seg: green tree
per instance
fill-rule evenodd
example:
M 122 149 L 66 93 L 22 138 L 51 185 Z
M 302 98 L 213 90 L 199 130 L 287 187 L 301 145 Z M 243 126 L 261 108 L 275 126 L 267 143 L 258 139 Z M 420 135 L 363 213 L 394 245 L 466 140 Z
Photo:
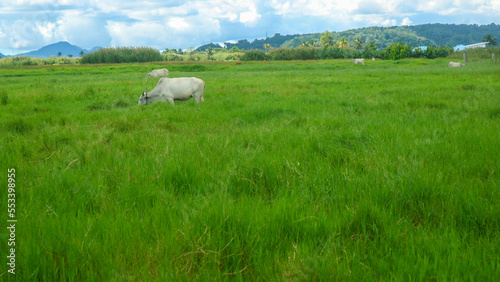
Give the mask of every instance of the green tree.
M 378 57 L 378 54 L 376 54 L 380 52 L 377 52 L 378 48 L 377 44 L 373 41 L 370 42 L 364 45 L 364 49 L 363 47 L 365 53 L 365 57 L 368 58 Z
M 238 48 L 239 47 L 234 46 L 228 51 L 231 53 L 237 53 L 242 51 Z
M 345 37 L 344 35 L 343 37 L 342 37 L 338 40 L 337 44 L 340 49 L 345 49 L 349 48 L 349 43 Z
M 497 44 L 497 42 L 494 36 L 490 34 L 488 34 L 485 36 L 484 37 L 482 41 L 485 42 L 489 42 L 492 46 L 496 46 Z
M 57 57 L 61 57 L 62 53 L 63 52 L 58 52 Z
M 209 45 L 209 48 L 208 46 L 206 50 L 207 54 L 208 60 L 211 60 L 211 58 L 213 54 L 213 50 Z
M 320 38 L 320 43 L 323 48 L 326 48 L 331 47 L 334 45 L 332 33 L 328 32 L 330 31 L 324 31 L 326 32 L 322 34 Z
M 84 51 L 82 51 L 84 50 L 80 51 L 79 55 L 80 53 L 80 57 L 83 57 L 84 55 Z
M 365 43 L 364 40 L 359 37 L 356 37 L 353 42 L 354 48 L 358 50 L 363 49 L 363 44 Z
M 396 60 L 408 58 L 411 55 L 412 47 L 403 43 L 399 42 L 400 43 L 392 43 L 391 45 L 387 46 L 384 52 L 384 55 L 386 59 Z
M 316 44 L 315 43 L 314 39 L 312 39 L 308 41 L 304 40 L 302 40 L 302 42 L 300 46 L 301 47 L 312 47 Z

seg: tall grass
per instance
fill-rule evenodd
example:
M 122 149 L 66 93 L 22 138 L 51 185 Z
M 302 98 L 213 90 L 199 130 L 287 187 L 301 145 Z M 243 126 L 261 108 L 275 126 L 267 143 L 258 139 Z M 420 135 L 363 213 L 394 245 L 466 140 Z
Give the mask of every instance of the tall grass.
M 158 50 L 153 48 L 147 47 L 118 47 L 114 48 L 106 48 L 100 49 L 94 52 L 84 55 L 80 62 L 83 64 L 121 63 L 153 62 L 162 61 L 163 58 Z
M 73 65 L 79 63 L 79 58 L 58 57 L 40 58 L 33 58 L 26 56 L 21 56 L 19 57 L 6 57 L 0 59 L 0 68 L 24 67 L 29 66 L 42 66 L 63 65 Z
M 205 103 L 135 105 L 145 85 L 152 90 L 158 79 L 144 78 L 152 65 L 128 65 L 57 69 L 25 69 L 20 77 L 2 77 L 9 102 L 1 106 L 1 169 L 16 167 L 18 211 L 17 280 L 227 280 L 460 280 L 495 281 L 500 274 L 499 256 L 500 206 L 499 174 L 500 106 L 498 67 L 491 64 L 474 64 L 450 70 L 446 60 L 410 60 L 369 62 L 363 67 L 344 60 L 332 61 L 250 62 L 241 65 L 211 62 L 192 69 L 185 64 L 167 65 L 172 77 L 195 76 L 206 81 Z M 0 244 L 2 254 L 7 253 L 7 244 Z M 1 203 L 6 203 L 5 193 L 0 193 Z M 0 69 L 0 77 L 9 71 Z M 2 278 L 15 279 L 5 273 Z

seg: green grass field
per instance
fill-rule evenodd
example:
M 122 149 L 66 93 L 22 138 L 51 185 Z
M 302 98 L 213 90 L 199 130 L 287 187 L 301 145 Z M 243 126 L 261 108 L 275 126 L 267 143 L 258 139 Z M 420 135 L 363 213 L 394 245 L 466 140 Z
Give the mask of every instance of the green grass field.
M 463 68 L 448 69 L 449 59 L 366 62 L 366 66 L 354 65 L 349 60 L 242 63 L 152 64 L 13 68 L 0 70 L 0 167 L 2 220 L 0 280 L 62 281 L 185 280 L 280 280 L 357 281 L 386 280 L 411 281 L 498 281 L 500 274 L 500 66 L 487 61 L 472 63 Z M 144 106 L 136 106 L 144 88 L 153 89 L 159 78 L 145 78 L 146 72 L 163 67 L 169 68 L 171 77 L 195 76 L 206 81 L 205 103 L 160 103 Z M 16 169 L 16 276 L 8 274 L 7 169 Z

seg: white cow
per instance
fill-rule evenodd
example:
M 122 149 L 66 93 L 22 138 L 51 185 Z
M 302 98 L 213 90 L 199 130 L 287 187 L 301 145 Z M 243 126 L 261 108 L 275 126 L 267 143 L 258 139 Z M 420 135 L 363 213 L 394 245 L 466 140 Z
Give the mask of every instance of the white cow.
M 179 100 L 185 102 L 193 97 L 196 103 L 204 102 L 204 97 L 205 83 L 203 80 L 193 77 L 190 78 L 185 77 L 181 78 L 160 78 L 156 87 L 148 93 L 146 89 L 140 97 L 138 105 L 142 105 L 154 103 L 160 101 L 167 101 L 173 105 L 175 100 Z
M 149 77 L 169 76 L 167 75 L 169 75 L 169 71 L 167 69 L 163 68 L 164 69 L 158 69 L 154 70 L 146 75 Z
M 449 62 L 448 66 L 450 67 L 448 68 L 452 68 L 464 66 L 466 65 L 459 62 Z
M 355 64 L 362 63 L 360 64 L 364 65 L 364 59 L 354 59 L 351 61 Z

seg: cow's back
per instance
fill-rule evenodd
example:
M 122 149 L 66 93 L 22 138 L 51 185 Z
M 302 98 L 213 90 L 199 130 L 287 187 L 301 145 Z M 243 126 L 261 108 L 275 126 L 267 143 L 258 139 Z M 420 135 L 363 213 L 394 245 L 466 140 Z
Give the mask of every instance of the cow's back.
M 172 78 L 162 77 L 158 82 L 157 87 L 161 94 L 165 96 L 171 97 L 175 100 L 186 100 L 192 97 L 202 96 L 203 94 L 204 84 L 203 80 L 194 77 Z

